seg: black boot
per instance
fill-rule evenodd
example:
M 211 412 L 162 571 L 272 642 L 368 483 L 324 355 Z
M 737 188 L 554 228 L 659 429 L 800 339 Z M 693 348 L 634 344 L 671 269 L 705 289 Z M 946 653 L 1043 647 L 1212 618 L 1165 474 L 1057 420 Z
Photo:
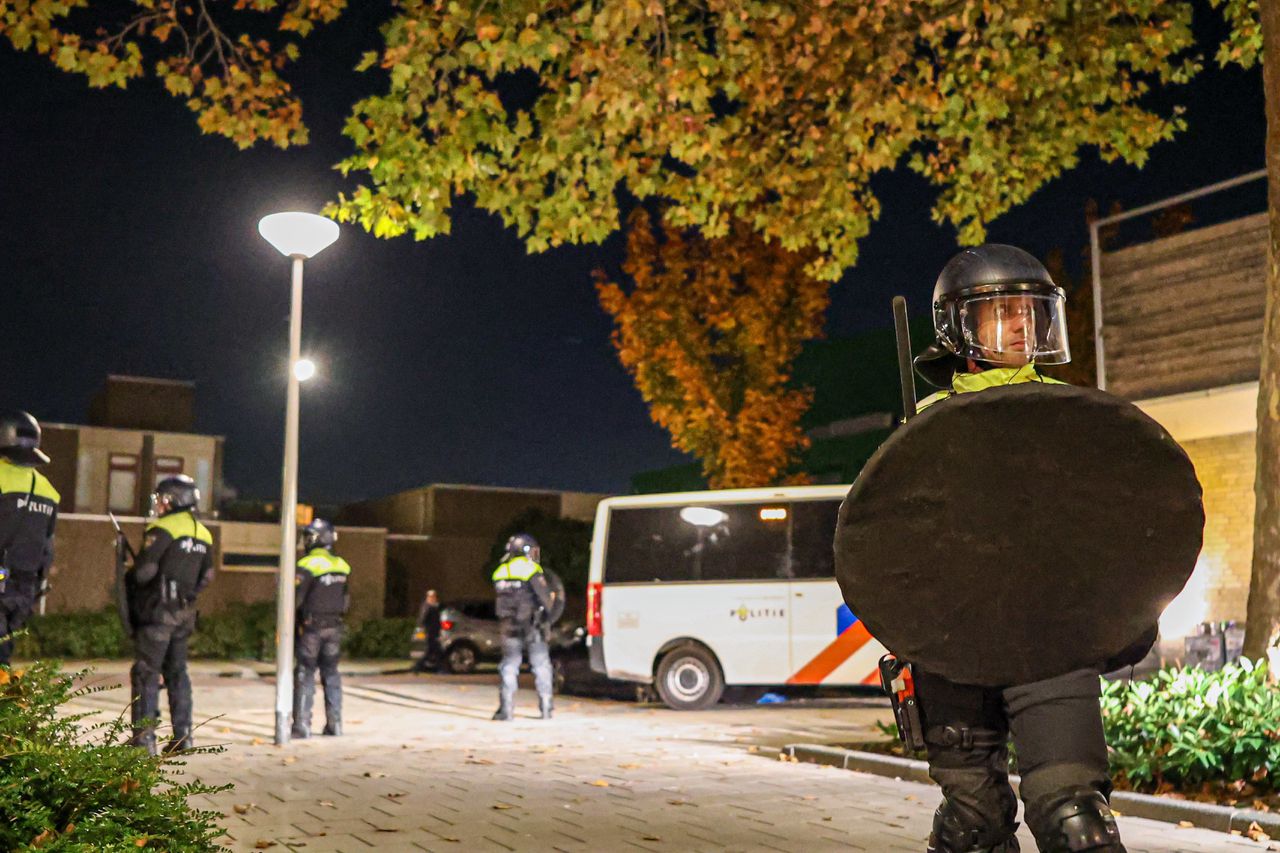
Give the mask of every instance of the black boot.
M 342 736 L 342 722 L 340 714 L 334 714 L 326 716 L 326 724 L 322 733 L 326 736 Z
M 164 748 L 164 754 L 170 754 L 185 751 L 194 748 L 194 741 L 190 729 L 175 729 L 171 738 Z
M 491 719 L 495 721 L 509 721 L 513 719 L 513 714 L 511 706 L 507 703 L 503 701 Z
M 1016 834 L 1016 824 L 1010 829 L 1004 830 L 1000 834 L 1008 833 L 1007 837 L 994 844 L 990 843 L 990 831 L 964 825 L 964 821 L 953 810 L 945 799 L 935 812 L 932 830 L 928 842 L 927 853 L 1020 853 L 1020 846 Z
M 294 719 L 291 729 L 291 738 L 297 740 L 302 740 L 309 739 L 312 733 L 309 720 Z
M 158 755 L 157 743 L 155 735 L 153 731 L 142 731 L 134 734 L 128 742 L 128 745 L 145 750 L 149 755 L 154 756 Z
M 552 718 L 553 708 L 552 698 L 548 696 L 544 698 L 540 697 L 539 703 L 540 709 L 541 719 L 547 720 Z
M 1041 843 L 1042 849 L 1048 853 L 1074 853 L 1079 850 L 1094 853 L 1125 853 L 1114 816 L 1104 795 L 1096 790 L 1081 789 L 1070 793 L 1049 814 L 1041 826 L 1038 822 L 1031 825 Z M 1038 816 L 1041 812 L 1033 810 Z

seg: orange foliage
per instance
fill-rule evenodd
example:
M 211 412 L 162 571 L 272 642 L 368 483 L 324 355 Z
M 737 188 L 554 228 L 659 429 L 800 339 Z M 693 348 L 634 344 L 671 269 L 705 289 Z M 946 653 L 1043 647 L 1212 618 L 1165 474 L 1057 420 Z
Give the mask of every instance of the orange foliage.
M 698 458 L 712 489 L 804 482 L 808 478 L 793 471 L 799 452 L 809 445 L 799 421 L 811 402 L 812 390 L 792 387 L 790 369 L 804 342 L 820 337 L 830 285 L 804 274 L 812 255 L 787 252 L 775 242 L 768 243 L 746 223 L 734 221 L 725 237 L 710 241 L 693 232 L 658 232 L 645 209 L 638 209 L 629 217 L 625 273 L 632 285 L 628 290 L 596 271 L 599 300 L 616 324 L 613 339 L 622 363 L 632 375 L 654 421 L 671 433 L 673 446 Z

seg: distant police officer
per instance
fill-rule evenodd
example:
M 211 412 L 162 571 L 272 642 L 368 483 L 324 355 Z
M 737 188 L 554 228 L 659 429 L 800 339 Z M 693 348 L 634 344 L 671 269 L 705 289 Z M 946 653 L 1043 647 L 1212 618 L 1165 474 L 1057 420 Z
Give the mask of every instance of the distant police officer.
M 317 666 L 323 687 L 326 721 L 323 734 L 333 736 L 342 735 L 342 692 L 338 665 L 343 629 L 343 618 L 349 606 L 349 579 L 351 567 L 345 560 L 333 553 L 338 534 L 327 520 L 316 519 L 301 530 L 299 543 L 304 556 L 298 561 L 296 603 L 298 634 L 296 644 L 296 663 L 292 736 L 301 740 L 310 737 Z
M 9 664 L 14 642 L 7 637 L 25 625 L 42 590 L 53 556 L 53 536 L 60 495 L 35 467 L 50 462 L 49 457 L 40 449 L 41 429 L 35 418 L 23 411 L 2 411 L 0 415 L 0 664 Z
M 542 719 L 550 719 L 552 715 L 553 672 L 549 654 L 547 631 L 549 627 L 548 613 L 552 600 L 547 580 L 539 563 L 540 551 L 537 541 L 530 535 L 521 533 L 511 537 L 506 544 L 503 562 L 493 572 L 492 579 L 495 586 L 497 615 L 501 621 L 502 645 L 500 704 L 493 720 L 512 720 L 514 713 L 514 702 L 519 672 L 523 658 L 526 652 L 534 675 Z
M 130 609 L 134 617 L 135 661 L 131 671 L 133 743 L 155 754 L 156 746 L 155 728 L 146 722 L 158 718 L 158 689 L 161 674 L 168 694 L 172 737 L 165 751 L 192 747 L 192 690 L 187 668 L 188 641 L 195 628 L 197 595 L 210 583 L 214 575 L 212 537 L 208 529 L 194 516 L 200 497 L 195 482 L 184 474 L 161 479 L 151 497 L 151 518 L 145 532 L 142 547 L 132 568 Z
M 931 853 L 1007 852 L 1019 850 L 1015 832 L 1016 799 L 1008 781 L 1008 743 L 1011 733 L 1017 749 L 1027 821 L 1042 851 L 1124 851 L 1107 799 L 1111 786 L 1099 701 L 1099 670 L 1114 668 L 1118 660 L 1045 680 L 996 688 L 955 683 L 917 665 L 914 674 L 931 776 L 942 787 L 944 799 L 936 814 L 928 848 Z M 1057 382 L 1038 373 L 1037 365 L 1069 362 L 1064 294 L 1041 264 L 1026 252 L 1011 246 L 990 244 L 963 251 L 944 267 L 933 293 L 937 342 L 915 361 L 922 376 L 945 389 L 921 402 L 921 409 L 950 396 L 1028 382 Z M 1129 654 L 1139 660 L 1150 647 L 1155 632 Z M 973 525 L 1000 524 L 1000 518 L 974 518 Z

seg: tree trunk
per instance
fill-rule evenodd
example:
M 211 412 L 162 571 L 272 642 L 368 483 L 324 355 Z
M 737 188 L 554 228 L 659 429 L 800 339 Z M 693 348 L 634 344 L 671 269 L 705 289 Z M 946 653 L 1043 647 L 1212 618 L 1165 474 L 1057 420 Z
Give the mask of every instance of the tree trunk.
M 1265 656 L 1280 658 L 1280 0 L 1263 0 L 1259 3 L 1263 37 L 1264 98 L 1267 124 L 1265 154 L 1268 175 L 1269 249 L 1266 304 L 1258 405 L 1257 460 L 1255 487 L 1256 504 L 1252 564 L 1244 655 L 1256 660 Z M 1280 660 L 1273 659 L 1272 674 L 1280 673 Z

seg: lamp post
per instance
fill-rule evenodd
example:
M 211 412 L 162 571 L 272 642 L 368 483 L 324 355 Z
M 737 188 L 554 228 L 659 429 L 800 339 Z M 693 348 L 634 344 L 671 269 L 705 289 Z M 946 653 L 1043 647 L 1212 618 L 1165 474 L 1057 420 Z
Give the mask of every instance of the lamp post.
M 275 744 L 284 746 L 290 740 L 293 696 L 293 644 L 294 640 L 297 503 L 297 473 L 299 406 L 299 381 L 314 372 L 314 365 L 300 358 L 303 272 L 304 261 L 324 250 L 339 237 L 339 228 L 334 222 L 313 214 L 297 212 L 271 214 L 259 221 L 259 232 L 273 247 L 292 260 L 292 287 L 290 325 L 290 341 L 281 508 L 281 542 L 277 592 L 277 603 Z

